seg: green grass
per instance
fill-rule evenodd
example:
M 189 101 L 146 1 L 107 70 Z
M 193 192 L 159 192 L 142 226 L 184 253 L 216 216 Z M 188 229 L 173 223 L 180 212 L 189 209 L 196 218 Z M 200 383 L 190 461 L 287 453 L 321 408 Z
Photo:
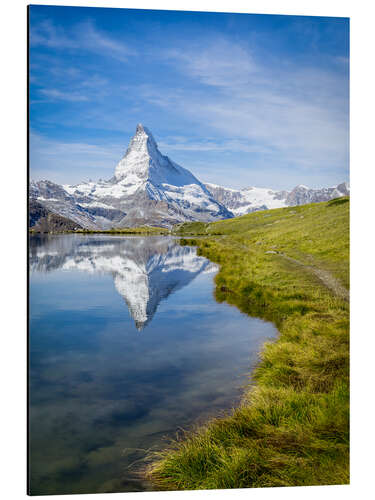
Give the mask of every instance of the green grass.
M 208 223 L 200 222 L 186 222 L 188 223 L 183 223 L 173 226 L 172 234 L 183 236 L 181 235 L 192 235 L 196 236 L 201 235 L 207 236 L 207 231 L 210 225 Z
M 171 443 L 169 447 L 153 456 L 147 473 L 157 489 L 169 490 L 308 485 L 345 484 L 349 482 L 349 303 L 341 292 L 349 287 L 349 199 L 343 198 L 329 202 L 258 212 L 237 218 L 199 226 L 198 234 L 207 234 L 208 238 L 182 239 L 180 243 L 197 245 L 198 253 L 221 265 L 216 278 L 216 298 L 237 306 L 242 312 L 274 322 L 280 333 L 278 340 L 265 345 L 258 365 L 245 389 L 241 405 L 226 416 L 210 420 L 206 425 L 185 433 L 183 438 Z M 192 234 L 191 226 L 176 229 L 179 234 Z

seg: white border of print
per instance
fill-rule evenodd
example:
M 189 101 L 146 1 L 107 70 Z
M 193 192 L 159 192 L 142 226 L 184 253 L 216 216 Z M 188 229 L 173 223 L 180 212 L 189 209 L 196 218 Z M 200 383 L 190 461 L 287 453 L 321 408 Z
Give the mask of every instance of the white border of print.
M 374 491 L 373 462 L 374 444 L 371 372 L 374 356 L 374 321 L 370 314 L 373 308 L 374 198 L 374 93 L 375 85 L 373 59 L 374 41 L 373 37 L 374 9 L 369 2 L 313 0 L 308 1 L 300 0 L 231 0 L 174 0 L 104 1 L 47 0 L 39 3 L 45 5 L 71 5 L 103 7 L 141 8 L 329 16 L 351 17 L 351 172 L 352 206 L 351 212 L 352 242 L 351 264 L 352 270 L 352 406 L 351 485 L 307 488 L 284 488 L 188 492 L 126 493 L 126 500 L 155 499 L 243 498 L 289 500 L 314 497 L 349 499 L 355 496 L 367 498 L 367 491 Z M 26 497 L 26 235 L 26 4 L 25 0 L 2 2 L 0 19 L 1 53 L 1 154 L 0 195 L 1 205 L 1 303 L 1 358 L 0 467 L 1 475 L 0 490 L 4 499 L 11 500 Z M 104 495 L 82 495 L 84 499 L 112 498 L 116 497 Z M 66 499 L 78 499 L 76 495 L 66 495 Z

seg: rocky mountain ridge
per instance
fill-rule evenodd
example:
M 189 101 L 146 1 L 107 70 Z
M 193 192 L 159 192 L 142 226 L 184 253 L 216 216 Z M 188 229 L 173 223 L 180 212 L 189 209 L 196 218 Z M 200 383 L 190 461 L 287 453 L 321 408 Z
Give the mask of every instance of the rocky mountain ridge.
M 82 229 L 82 226 L 75 222 L 65 217 L 59 215 L 49 210 L 36 200 L 34 199 L 30 199 L 29 204 L 29 226 L 33 231 L 42 233 L 47 232 L 47 233 L 56 232 L 56 233 L 68 231 L 73 231 L 78 229 Z
M 302 185 L 298 185 L 291 191 L 282 190 L 280 191 L 264 188 L 250 187 L 238 190 L 224 187 L 213 184 L 206 184 L 207 188 L 215 198 L 236 216 L 243 215 L 254 211 L 300 205 L 311 203 L 327 201 L 336 198 L 349 195 L 351 190 L 346 182 L 333 187 L 317 189 L 312 189 Z
M 332 188 L 326 188 L 315 190 L 298 185 L 291 192 L 252 187 L 239 190 L 227 188 L 212 184 L 204 184 L 189 171 L 172 161 L 169 157 L 162 155 L 150 131 L 139 123 L 124 155 L 115 168 L 114 176 L 107 181 L 85 182 L 75 185 L 60 185 L 47 180 L 30 183 L 29 195 L 32 202 L 37 203 L 47 211 L 69 220 L 71 225 L 96 230 L 137 226 L 144 225 L 170 227 L 177 223 L 192 221 L 212 222 L 217 220 L 229 218 L 258 210 L 329 200 L 349 193 L 349 187 L 344 183 Z

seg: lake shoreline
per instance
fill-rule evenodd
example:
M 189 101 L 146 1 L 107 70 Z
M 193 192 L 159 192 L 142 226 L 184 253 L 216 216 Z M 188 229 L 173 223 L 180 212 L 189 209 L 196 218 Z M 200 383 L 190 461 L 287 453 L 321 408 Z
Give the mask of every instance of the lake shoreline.
M 252 374 L 255 384 L 245 391 L 241 404 L 229 416 L 213 419 L 152 457 L 146 473 L 158 490 L 207 489 L 281 486 L 349 484 L 349 303 L 326 284 L 314 270 L 321 270 L 348 289 L 348 216 L 349 202 L 347 198 L 328 202 L 255 213 L 240 218 L 192 227 L 180 227 L 181 244 L 197 246 L 199 254 L 220 265 L 220 272 L 215 276 L 216 299 L 237 306 L 242 312 L 273 322 L 280 332 L 278 340 L 266 345 L 261 354 L 261 361 Z M 194 229 L 198 235 L 206 234 L 208 238 L 194 239 Z M 220 234 L 221 238 L 213 237 L 212 233 Z
M 278 334 L 273 324 L 243 315 L 238 309 L 215 301 L 213 275 L 219 269 L 205 258 L 197 255 L 196 248 L 179 245 L 176 236 L 109 235 L 97 234 L 39 235 L 31 235 L 29 243 L 30 289 L 30 490 L 32 494 L 56 494 L 139 491 L 150 488 L 136 473 L 149 450 L 156 450 L 165 445 L 165 437 L 174 438 L 177 429 L 189 429 L 237 404 L 249 365 L 255 366 L 261 345 Z M 236 342 L 230 336 L 233 330 L 237 331 Z
M 29 234 L 93 234 L 102 234 L 109 235 L 114 234 L 119 235 L 143 235 L 141 236 L 157 235 L 161 236 L 166 235 L 166 236 L 170 235 L 170 231 L 165 228 L 149 226 L 144 227 L 126 228 L 117 229 L 101 230 L 79 229 L 75 230 L 57 231 L 46 232 L 40 231 L 36 231 L 31 228 L 29 230 Z

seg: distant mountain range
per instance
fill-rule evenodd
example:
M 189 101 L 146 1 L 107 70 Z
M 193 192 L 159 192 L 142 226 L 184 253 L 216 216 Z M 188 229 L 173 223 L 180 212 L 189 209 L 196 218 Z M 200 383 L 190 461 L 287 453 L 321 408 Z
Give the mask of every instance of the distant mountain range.
M 317 189 L 312 189 L 302 185 L 298 185 L 291 191 L 276 191 L 271 189 L 263 188 L 251 187 L 238 190 L 227 188 L 212 184 L 206 184 L 207 188 L 216 200 L 222 204 L 237 217 L 254 211 L 300 205 L 316 202 L 328 201 L 332 199 L 344 196 L 349 195 L 349 187 L 347 183 L 342 183 L 333 187 Z
M 124 156 L 115 168 L 114 176 L 107 181 L 85 182 L 75 185 L 59 185 L 47 180 L 30 183 L 30 226 L 41 231 L 81 228 L 94 229 L 106 229 L 147 225 L 169 227 L 177 223 L 189 221 L 202 221 L 209 222 L 241 215 L 254 211 L 324 201 L 349 194 L 349 187 L 345 182 L 334 187 L 319 189 L 310 189 L 305 186 L 299 185 L 291 191 L 276 191 L 271 189 L 251 187 L 238 190 L 223 187 L 213 184 L 205 184 L 198 180 L 192 173 L 161 154 L 151 133 L 144 125 L 138 124 L 135 133 Z

